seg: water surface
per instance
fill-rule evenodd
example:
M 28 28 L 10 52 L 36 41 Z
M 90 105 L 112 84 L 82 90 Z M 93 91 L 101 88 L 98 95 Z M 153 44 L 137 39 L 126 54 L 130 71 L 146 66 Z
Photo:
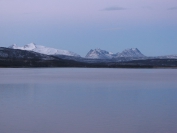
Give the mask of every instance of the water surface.
M 63 68 L 41 69 L 22 69 L 16 68 L 6 69 L 0 68 L 0 133 L 177 133 L 177 127 L 177 71 L 174 69 L 105 69 Z

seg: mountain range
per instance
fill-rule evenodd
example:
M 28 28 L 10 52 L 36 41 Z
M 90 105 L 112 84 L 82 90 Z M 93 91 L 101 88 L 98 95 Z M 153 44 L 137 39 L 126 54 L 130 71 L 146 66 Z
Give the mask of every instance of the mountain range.
M 173 55 L 159 56 L 146 56 L 140 52 L 141 51 L 137 49 L 139 48 L 134 48 L 126 49 L 121 52 L 113 53 L 105 50 L 99 49 L 92 49 L 87 53 L 85 57 L 81 57 L 79 54 L 66 50 L 57 49 L 43 46 L 41 45 L 37 45 L 34 43 L 30 43 L 25 45 L 21 47 L 20 47 L 15 44 L 12 45 L 7 48 L 13 49 L 17 49 L 31 51 L 47 55 L 51 55 L 60 57 L 64 58 L 68 58 L 78 60 L 87 60 L 98 59 L 102 60 L 123 59 L 142 59 L 151 58 L 170 59 L 177 59 L 177 55 Z
M 96 49 L 92 50 L 92 49 L 86 54 L 85 58 L 94 59 L 110 59 L 120 57 L 146 57 L 136 48 L 130 48 L 132 49 L 127 49 L 123 51 L 120 54 L 119 52 L 115 54 L 114 54 L 111 52 L 105 51 L 107 50 Z M 21 47 L 20 47 L 15 44 L 12 45 L 7 48 L 16 49 L 31 51 L 43 54 L 50 55 L 63 55 L 68 56 L 81 57 L 80 55 L 70 51 L 58 49 L 47 47 L 41 45 L 37 45 L 34 43 L 29 43 L 31 44 L 27 44 Z
M 8 47 L 9 48 L 0 47 L 0 67 L 93 67 L 100 68 L 98 67 L 107 68 L 157 68 L 168 67 L 177 68 L 177 56 L 175 55 L 164 56 L 150 57 L 143 55 L 137 48 L 133 48 L 127 49 L 119 53 L 119 52 L 115 54 L 107 51 L 106 50 L 96 49 L 92 50 L 92 49 L 87 53 L 85 57 L 81 57 L 81 56 L 73 52 L 65 50 L 56 49 L 34 44 L 35 43 L 31 43 L 29 44 L 22 46 L 24 47 L 19 47 L 15 44 Z
M 129 48 L 131 49 L 126 49 L 120 53 L 119 52 L 115 54 L 111 53 L 113 52 L 104 51 L 106 50 L 96 49 L 92 50 L 92 49 L 87 53 L 86 58 L 102 59 L 110 59 L 122 57 L 146 57 L 136 48 Z
M 53 48 L 46 47 L 41 45 L 37 45 L 34 43 L 29 43 L 31 44 L 27 44 L 21 47 L 17 46 L 18 45 L 14 44 L 8 47 L 9 48 L 14 49 L 18 49 L 23 50 L 32 51 L 43 54 L 50 55 L 59 55 L 74 56 L 79 57 L 81 56 L 75 53 L 70 51 L 57 49 Z

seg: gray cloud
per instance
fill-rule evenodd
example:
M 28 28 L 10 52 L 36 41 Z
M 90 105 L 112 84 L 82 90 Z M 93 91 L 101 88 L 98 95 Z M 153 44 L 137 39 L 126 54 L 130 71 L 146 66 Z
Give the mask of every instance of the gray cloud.
M 170 7 L 172 8 L 168 8 L 167 10 L 177 10 L 177 7 Z
M 115 7 L 109 7 L 102 10 L 103 11 L 115 11 L 122 10 L 126 10 L 126 8 L 114 6 Z

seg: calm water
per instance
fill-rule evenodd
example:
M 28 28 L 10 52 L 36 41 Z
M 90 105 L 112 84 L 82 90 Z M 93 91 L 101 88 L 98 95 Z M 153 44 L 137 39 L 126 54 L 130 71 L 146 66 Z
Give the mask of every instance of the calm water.
M 1 69 L 0 70 L 0 133 L 177 133 L 177 69 L 88 69 L 66 68 L 40 69 Z

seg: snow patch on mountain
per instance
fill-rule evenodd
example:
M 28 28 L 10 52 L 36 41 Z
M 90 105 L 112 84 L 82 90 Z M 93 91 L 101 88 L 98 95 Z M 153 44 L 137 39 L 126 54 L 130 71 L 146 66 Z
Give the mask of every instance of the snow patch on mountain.
M 129 48 L 131 49 L 126 49 L 120 53 L 118 53 L 117 52 L 116 57 L 146 57 L 136 48 Z
M 36 45 L 35 43 L 31 43 L 26 45 L 25 45 L 22 47 L 20 47 L 15 44 L 14 44 L 10 46 L 9 47 L 9 48 L 16 49 L 25 50 L 32 51 L 43 54 L 50 55 L 61 55 L 74 56 L 79 57 L 81 56 L 75 53 L 70 51 L 57 49 L 43 46 L 41 45 Z
M 99 49 L 95 49 L 93 50 L 91 49 L 87 54 L 85 57 L 87 58 L 98 59 L 111 59 L 112 57 L 112 55 L 113 53 L 103 50 Z
M 17 46 L 17 44 L 14 44 L 8 47 L 9 48 L 15 49 L 26 50 L 32 50 L 36 48 L 36 44 L 32 43 L 25 45 L 22 47 Z
M 104 51 L 106 50 L 96 49 L 92 50 L 92 49 L 87 53 L 86 58 L 99 59 L 109 59 L 121 57 L 146 57 L 136 48 L 129 48 L 131 49 L 127 49 L 121 52 L 122 53 L 117 52 L 119 53 L 113 54 L 112 52 Z

